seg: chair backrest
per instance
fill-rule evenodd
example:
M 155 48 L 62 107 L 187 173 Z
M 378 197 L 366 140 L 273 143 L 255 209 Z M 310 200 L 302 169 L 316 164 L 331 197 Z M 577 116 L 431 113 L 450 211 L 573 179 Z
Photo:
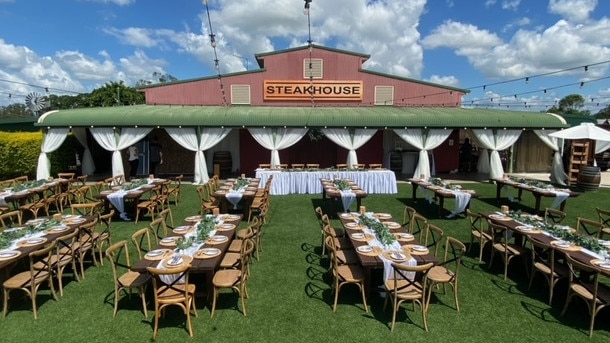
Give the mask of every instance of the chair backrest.
M 383 164 L 379 163 L 371 163 L 370 165 L 369 163 L 369 168 L 372 169 L 381 169 L 383 168 Z
M 106 253 L 106 257 L 111 263 L 112 270 L 115 283 L 119 283 L 119 277 L 123 274 L 123 270 L 129 270 L 130 266 L 128 247 L 126 240 L 121 240 L 108 247 L 105 252 Z
M 399 293 L 405 289 L 411 290 L 408 294 L 410 299 L 418 298 L 421 299 L 425 299 L 426 291 L 427 287 L 426 283 L 427 279 L 426 276 L 428 271 L 435 265 L 431 262 L 425 264 L 412 266 L 400 263 L 392 263 L 393 273 L 393 293 Z M 415 273 L 415 277 L 413 278 L 408 277 L 407 273 Z M 407 284 L 399 285 L 399 282 L 404 282 Z
M 461 264 L 461 260 L 464 255 L 466 251 L 466 246 L 462 242 L 455 238 L 447 235 L 444 254 L 443 259 L 443 265 L 448 269 L 452 269 L 454 276 L 452 277 L 457 278 L 459 267 Z
M 320 168 L 320 167 L 319 163 L 307 163 L 306 166 L 307 168 L 316 169 Z
M 164 269 L 151 267 L 147 267 L 147 270 L 153 278 L 153 284 L 155 301 L 158 305 L 160 298 L 164 298 L 163 302 L 164 304 L 173 303 L 185 303 L 186 310 L 189 310 L 190 303 L 188 303 L 189 296 L 188 292 L 190 287 L 176 287 L 177 284 L 188 284 L 189 280 L 189 274 L 190 264 L 184 264 L 180 267 Z M 171 275 L 172 282 L 166 283 L 170 278 L 165 278 L 165 280 L 161 280 L 161 277 Z M 171 298 L 168 296 L 172 295 Z
M 291 168 L 296 169 L 302 169 L 306 166 L 302 163 L 293 163 L 292 165 L 291 163 Z
M 259 168 L 264 169 L 269 169 L 271 168 L 271 164 L 267 163 L 261 163 L 260 165 L 259 163 Z
M 425 235 L 424 245 L 431 251 L 433 251 L 434 256 L 437 256 L 441 241 L 444 234 L 443 230 L 437 226 L 432 224 L 428 224 L 428 228 Z
M 563 221 L 566 217 L 566 213 L 562 211 L 552 208 L 546 208 L 545 211 L 544 218 L 547 223 L 553 225 L 562 223 Z
M 169 231 L 165 221 L 163 217 L 159 217 L 151 222 L 149 225 L 152 232 L 155 238 L 156 244 L 158 244 L 160 239 L 167 237 L 169 233 L 168 231 Z
M 71 211 L 72 215 L 80 215 L 93 216 L 97 216 L 100 210 L 101 210 L 102 204 L 101 202 L 89 202 L 85 203 L 73 204 L 71 206 Z
M 532 264 L 541 263 L 545 264 L 549 269 L 549 274 L 554 274 L 556 261 L 555 256 L 555 250 L 553 246 L 535 238 L 535 234 L 531 236 L 528 236 L 528 240 L 530 241 L 531 245 L 532 260 Z
M 596 209 L 598 216 L 599 222 L 605 227 L 610 227 L 610 210 L 605 210 L 598 207 L 596 207 Z
M 30 279 L 34 283 L 39 283 L 44 280 L 39 277 L 45 272 L 52 276 L 53 261 L 52 256 L 55 253 L 57 245 L 57 239 L 50 244 L 43 248 L 34 251 L 29 253 L 30 273 Z M 40 269 L 40 265 L 34 266 L 37 262 L 41 263 L 44 267 Z
M 600 270 L 592 265 L 576 260 L 568 254 L 565 254 L 567 264 L 570 270 L 569 281 L 571 285 L 581 285 L 593 295 L 588 301 L 590 306 L 592 301 L 598 298 L 599 280 Z
M 132 241 L 137 250 L 139 258 L 142 259 L 143 255 L 143 251 L 145 253 L 151 250 L 152 248 L 149 230 L 149 228 L 145 227 L 135 232 L 132 236 Z
M 62 179 L 66 179 L 69 180 L 74 181 L 75 179 L 76 174 L 74 173 L 58 173 L 58 178 Z
M 576 232 L 588 235 L 594 237 L 599 237 L 602 232 L 603 226 L 600 222 L 585 218 L 579 217 L 577 219 Z
M 63 236 L 59 237 L 55 240 L 56 244 L 56 249 L 55 253 L 57 257 L 57 261 L 62 261 L 69 257 L 71 261 L 74 259 L 76 254 L 76 250 L 79 244 L 75 244 L 80 234 L 79 230 L 73 230 L 73 231 Z
M 113 218 L 115 214 L 115 210 L 111 209 L 108 213 L 104 214 L 100 214 L 98 217 L 98 227 L 100 228 L 101 232 L 109 232 L 112 222 L 112 218 Z
M 340 164 L 336 164 L 336 168 L 343 169 L 349 168 L 347 167 L 349 166 L 345 163 L 338 163 Z
M 7 212 L 6 212 L 0 215 L 0 223 L 2 226 L 2 228 L 8 228 L 16 226 L 21 226 L 22 224 L 22 212 L 19 210 L 15 210 Z
M 29 180 L 28 176 L 26 175 L 22 175 L 24 176 L 20 176 L 13 179 L 15 183 L 19 183 L 28 182 Z
M 411 227 L 413 215 L 417 213 L 417 212 L 413 207 L 409 206 L 405 206 L 403 213 L 403 221 L 402 226 L 405 227 L 409 232 L 413 231 Z
M 483 232 L 482 231 L 483 220 L 481 215 L 477 213 L 473 212 L 469 209 L 467 209 L 466 212 L 467 218 L 468 216 L 471 231 Z
M 426 234 L 426 232 L 428 228 L 428 223 L 427 218 L 417 213 L 415 213 L 412 217 L 412 222 L 410 226 L 410 230 L 409 232 L 416 236 L 416 235 L 420 235 L 420 242 L 421 240 L 421 236 Z

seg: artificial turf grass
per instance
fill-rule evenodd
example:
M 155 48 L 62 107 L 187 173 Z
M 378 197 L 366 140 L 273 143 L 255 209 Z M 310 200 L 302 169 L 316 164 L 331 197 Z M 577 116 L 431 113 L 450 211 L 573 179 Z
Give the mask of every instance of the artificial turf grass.
M 268 223 L 263 228 L 263 248 L 260 261 L 252 264 L 252 277 L 249 284 L 248 317 L 235 309 L 239 302 L 236 293 L 225 292 L 220 295 L 215 317 L 209 319 L 209 303 L 202 299 L 197 299 L 199 318 L 192 317 L 195 339 L 216 342 L 246 340 L 258 342 L 277 341 L 313 342 L 342 341 L 409 341 L 493 342 L 533 340 L 540 341 L 606 341 L 610 335 L 608 311 L 604 310 L 597 317 L 593 339 L 587 338 L 588 320 L 586 309 L 579 301 L 573 301 L 565 317 L 558 317 L 565 298 L 565 284 L 557 287 L 552 308 L 546 304 L 547 289 L 542 278 L 538 278 L 531 290 L 527 292 L 527 278 L 522 274 L 520 260 L 510 264 L 508 281 L 503 281 L 501 261 L 497 261 L 491 268 L 477 263 L 475 246 L 461 265 L 459 292 L 461 312 L 456 311 L 451 292 L 433 296 L 428 315 L 429 333 L 423 331 L 420 311 L 408 305 L 398 314 L 395 332 L 390 334 L 391 309 L 382 310 L 383 299 L 375 292 L 368 299 L 370 314 L 364 312 L 360 295 L 355 287 L 342 287 L 337 313 L 333 313 L 328 261 L 320 256 L 321 233 L 313 209 L 322 202 L 320 195 L 272 196 Z M 13 295 L 7 318 L 1 321 L 0 340 L 4 342 L 61 341 L 66 342 L 149 341 L 152 335 L 152 296 L 148 296 L 149 319 L 144 318 L 138 297 L 122 298 L 116 319 L 112 319 L 112 298 L 103 300 L 113 292 L 111 268 L 107 261 L 103 267 L 88 266 L 85 280 L 78 283 L 68 278 L 63 298 L 58 301 L 48 300 L 39 305 L 39 319 L 34 322 L 28 298 L 23 298 L 26 305 L 18 306 Z M 411 202 L 411 185 L 400 183 L 398 195 L 371 195 L 362 202 L 371 211 L 388 212 L 401 219 L 405 205 L 413 206 L 448 234 L 468 243 L 470 234 L 468 219 L 438 218 L 436 205 L 421 200 L 417 203 Z M 610 190 L 601 189 L 568 201 L 566 223 L 574 225 L 578 216 L 596 218 L 594 204 L 603 204 L 610 194 Z M 159 341 L 183 341 L 189 338 L 184 326 L 184 314 L 172 309 L 160 322 Z M 196 213 L 199 207 L 194 185 L 184 184 L 180 206 L 171 206 L 176 220 Z M 472 201 L 471 208 L 474 212 L 498 209 L 499 204 L 495 204 L 495 184 L 471 184 L 482 196 Z M 149 224 L 147 220 L 137 223 L 117 221 L 112 224 L 113 242 L 129 238 L 136 230 Z M 510 208 L 531 210 L 534 198 L 525 196 L 522 202 L 509 204 Z M 129 243 L 132 263 L 136 261 L 133 245 Z M 454 202 L 446 201 L 446 207 L 451 208 Z M 339 225 L 339 221 L 333 218 L 333 224 Z M 489 261 L 489 251 L 483 257 Z

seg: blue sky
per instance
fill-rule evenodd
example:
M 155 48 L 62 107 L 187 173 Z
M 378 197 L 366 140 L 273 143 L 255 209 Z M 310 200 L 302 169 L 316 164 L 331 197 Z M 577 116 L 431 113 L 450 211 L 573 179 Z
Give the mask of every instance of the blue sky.
M 519 110 L 542 111 L 566 95 L 575 93 L 583 95 L 591 112 L 595 113 L 610 104 L 610 1 L 583 0 L 312 0 L 311 5 L 311 40 L 317 44 L 371 55 L 364 67 L 372 70 L 472 90 L 464 99 L 464 105 L 497 107 Z M 88 92 L 110 81 L 121 81 L 133 86 L 138 80 L 151 80 L 153 73 L 168 73 L 182 80 L 214 75 L 214 52 L 209 43 L 209 27 L 204 3 L 196 0 L 61 0 L 48 1 L 27 0 L 0 0 L 0 105 L 23 101 L 30 92 L 43 92 L 47 86 L 53 94 L 76 94 L 71 92 Z M 307 17 L 303 13 L 304 0 L 209 0 L 210 18 L 218 42 L 217 49 L 222 74 L 256 68 L 254 54 L 304 45 L 308 39 Z

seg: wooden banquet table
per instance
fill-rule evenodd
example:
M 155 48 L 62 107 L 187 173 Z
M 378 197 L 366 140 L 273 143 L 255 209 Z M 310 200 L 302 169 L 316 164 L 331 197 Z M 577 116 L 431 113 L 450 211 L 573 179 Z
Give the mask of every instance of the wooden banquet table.
M 368 245 L 368 241 L 358 238 L 354 238 L 354 234 L 362 233 L 363 226 L 359 225 L 357 221 L 360 215 L 359 213 L 349 213 L 341 212 L 337 214 L 342 224 L 346 234 L 356 251 L 358 247 Z M 396 236 L 400 245 L 405 249 L 411 246 L 419 245 L 418 240 L 413 237 L 406 239 L 402 239 L 401 235 L 407 234 L 407 230 L 398 223 L 393 221 L 392 215 L 385 213 L 375 213 L 374 215 L 390 229 L 390 232 Z M 365 288 L 368 293 L 372 291 L 371 286 L 371 275 L 373 270 L 384 270 L 384 263 L 379 255 L 374 256 L 357 252 L 356 254 L 360 263 L 364 270 L 365 274 Z M 410 256 L 414 258 L 419 265 L 431 262 L 437 264 L 439 259 L 429 251 L 421 253 L 410 253 Z
M 509 186 L 518 190 L 517 200 L 521 200 L 523 191 L 530 192 L 535 198 L 535 205 L 534 210 L 536 214 L 543 212 L 540 208 L 541 206 L 541 197 L 548 197 L 553 198 L 557 197 L 557 191 L 568 194 L 568 197 L 578 197 L 581 193 L 572 191 L 568 189 L 540 188 L 523 183 L 517 182 L 510 179 L 493 179 L 497 186 L 496 193 L 496 198 L 499 204 L 500 203 L 501 191 L 505 186 Z M 567 198 L 561 202 L 559 206 L 560 210 L 564 211 L 567 200 Z
M 295 194 L 318 194 L 322 192 L 322 187 L 319 181 L 322 178 L 330 179 L 335 178 L 348 179 L 353 181 L 359 185 L 363 190 L 369 194 L 394 194 L 398 192 L 395 175 L 393 171 L 385 169 L 355 170 L 324 169 L 314 170 L 295 170 L 261 169 L 256 169 L 256 178 L 260 178 L 260 185 L 264 185 L 269 177 L 273 175 L 273 180 L 271 185 L 270 194 L 274 195 Z
M 343 196 L 343 195 L 333 182 L 333 180 L 323 178 L 319 180 L 322 186 L 322 200 L 325 201 L 327 197 L 331 200 L 331 209 L 330 213 L 334 213 L 335 203 L 337 201 L 341 201 Z M 361 200 L 366 197 L 367 197 L 367 193 L 360 188 L 356 183 L 350 180 L 345 180 L 350 186 L 354 197 L 356 201 L 356 208 L 359 209 L 361 205 Z M 344 211 L 350 211 L 348 204 L 346 209 L 346 203 L 349 203 L 351 205 L 352 198 L 351 202 L 350 199 L 343 203 Z
M 420 187 L 429 191 L 433 193 L 435 198 L 439 199 L 438 212 L 439 217 L 442 217 L 445 211 L 452 212 L 444 209 L 445 198 L 457 199 L 457 192 L 465 192 L 471 195 L 462 212 L 465 212 L 469 207 L 471 198 L 478 198 L 479 196 L 474 190 L 470 190 L 462 189 L 452 190 L 438 186 L 433 185 L 432 183 L 421 179 L 411 178 L 407 180 L 412 184 L 412 199 L 417 203 L 417 194 L 416 192 L 419 186 Z
M 153 179 L 151 183 L 147 183 L 140 186 L 136 188 L 129 190 L 124 194 L 123 199 L 125 206 L 127 202 L 137 203 L 142 196 L 147 193 L 151 192 L 156 186 L 161 185 L 163 188 L 163 183 L 166 182 L 166 179 Z M 100 192 L 96 197 L 103 201 L 104 207 L 104 213 L 108 213 L 110 210 L 111 203 L 108 196 L 118 191 L 122 190 L 122 187 L 130 183 L 126 183 L 119 186 L 115 186 L 110 190 L 105 190 Z M 132 206 L 131 212 L 131 218 L 136 218 L 136 206 Z M 127 209 L 127 206 L 124 207 Z
M 23 259 L 27 259 L 29 254 L 30 253 L 39 249 L 59 238 L 73 232 L 81 226 L 90 222 L 95 219 L 95 216 L 80 216 L 64 215 L 60 224 L 65 227 L 51 227 L 32 237 L 36 237 L 44 238 L 44 240 L 33 244 L 17 244 L 15 251 L 19 251 L 19 255 L 12 258 L 3 258 L 0 254 L 0 270 L 3 270 L 6 275 L 9 271 L 11 265 Z M 43 224 L 53 218 L 51 217 L 40 217 L 37 219 L 33 219 L 26 222 L 22 227 L 22 229 L 30 225 L 38 225 Z M 6 249 L 0 249 L 2 252 L 13 251 Z M 29 238 L 23 237 L 19 241 L 27 240 Z
M 226 252 L 235 236 L 238 227 L 243 218 L 242 214 L 222 214 L 223 221 L 222 225 L 229 224 L 232 228 L 227 227 L 217 231 L 214 235 L 226 236 L 227 240 L 219 243 L 207 240 L 199 249 L 216 248 L 220 250 L 219 254 L 215 256 L 204 258 L 191 258 L 189 273 L 194 274 L 201 274 L 205 276 L 205 282 L 207 294 L 209 296 L 213 287 L 212 280 L 215 272 L 218 268 Z M 160 263 L 167 259 L 171 259 L 171 255 L 165 259 L 153 258 L 149 258 L 145 256 L 130 268 L 133 270 L 142 273 L 147 273 L 147 267 L 158 267 Z M 175 228 L 167 237 L 183 237 L 185 233 L 179 231 L 184 227 L 197 225 L 197 221 L 193 218 L 200 216 L 192 216 L 186 218 L 181 225 Z M 171 249 L 173 252 L 176 248 L 176 244 L 171 242 L 164 243 L 163 238 L 153 250 L 164 249 Z M 197 294 L 203 294 L 205 293 L 198 289 Z
M 237 209 L 240 201 L 244 200 L 243 211 L 244 215 L 247 215 L 250 206 L 255 196 L 259 186 L 260 179 L 256 178 L 248 178 L 249 184 L 242 189 L 237 190 L 233 190 L 233 185 L 236 180 L 229 178 L 213 194 L 214 197 L 220 200 L 220 213 L 227 213 L 231 212 L 230 209 Z
M 513 232 L 517 243 L 525 237 L 534 236 L 538 240 L 550 245 L 552 242 L 560 240 L 551 236 L 538 229 L 534 228 L 527 230 L 522 229 L 524 225 L 517 221 L 496 212 L 480 212 L 481 215 L 497 224 L 505 227 Z M 572 245 L 568 248 L 563 248 L 556 246 L 554 246 L 556 252 L 569 255 L 576 260 L 584 264 L 590 265 L 599 270 L 604 275 L 610 277 L 610 268 L 602 268 L 592 263 L 593 260 L 598 259 L 598 257 L 591 255 L 595 253 L 578 246 Z M 606 249 L 610 249 L 610 245 L 606 245 Z
M 12 191 L 14 187 L 8 187 L 0 193 L 0 205 L 5 205 L 13 209 L 19 209 L 20 204 L 24 203 L 33 196 L 37 195 L 41 197 L 43 193 L 53 189 L 54 192 L 58 192 L 69 187 L 69 180 L 61 178 L 57 178 L 52 180 L 48 181 L 41 185 L 28 188 L 16 192 Z M 61 190 L 56 188 L 57 186 L 61 187 Z

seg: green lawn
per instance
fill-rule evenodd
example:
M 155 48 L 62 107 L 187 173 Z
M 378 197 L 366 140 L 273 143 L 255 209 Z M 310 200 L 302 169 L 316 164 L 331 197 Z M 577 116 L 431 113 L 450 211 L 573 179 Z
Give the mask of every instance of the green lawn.
M 459 287 L 461 311 L 456 312 L 451 293 L 434 297 L 428 313 L 429 332 L 424 332 L 420 314 L 409 306 L 398 315 L 395 332 L 390 333 L 391 310 L 382 310 L 383 300 L 377 293 L 369 298 L 370 312 L 365 314 L 356 288 L 345 287 L 341 291 L 337 313 L 333 313 L 327 260 L 320 258 L 320 231 L 314 212 L 315 207 L 322 204 L 320 195 L 287 195 L 272 197 L 268 224 L 264 227 L 263 248 L 260 261 L 254 261 L 249 285 L 248 316 L 244 317 L 237 309 L 238 297 L 228 292 L 221 295 L 214 319 L 210 317 L 210 305 L 203 298 L 197 301 L 199 317 L 193 318 L 194 340 L 210 342 L 244 341 L 257 342 L 332 342 L 477 342 L 536 341 L 607 342 L 610 337 L 610 310 L 604 310 L 598 315 L 593 338 L 588 339 L 588 318 L 586 306 L 578 301 L 573 302 L 565 316 L 559 317 L 564 301 L 566 286 L 563 282 L 557 287 L 552 308 L 546 304 L 547 292 L 543 279 L 538 279 L 531 291 L 527 291 L 527 281 L 520 261 L 513 261 L 509 270 L 509 280 L 503 281 L 501 262 L 489 269 L 486 264 L 477 264 L 475 248 L 463 261 Z M 112 297 L 113 287 L 110 267 L 106 261 L 104 266 L 89 266 L 84 280 L 76 282 L 67 278 L 63 298 L 54 302 L 45 288 L 39 296 L 39 320 L 34 320 L 28 299 L 15 292 L 11 300 L 8 316 L 0 321 L 0 342 L 147 342 L 152 338 L 152 304 L 149 304 L 149 317 L 144 319 L 137 296 L 122 299 L 116 319 L 112 317 Z M 391 213 L 400 219 L 405 205 L 411 205 L 450 235 L 469 243 L 469 225 L 465 218 L 451 219 L 437 218 L 437 206 L 421 201 L 415 204 L 410 198 L 411 185 L 400 183 L 397 195 L 371 195 L 362 201 L 368 210 Z M 569 199 L 567 224 L 575 224 L 577 216 L 596 218 L 595 206 L 609 207 L 610 188 Z M 184 315 L 177 309 L 170 309 L 162 319 L 158 340 L 162 342 L 189 341 L 189 336 L 183 325 Z M 198 212 L 197 196 L 194 186 L 183 183 L 181 203 L 173 209 L 174 217 L 178 220 Z M 475 211 L 497 209 L 499 205 L 495 201 L 495 186 L 487 183 L 467 185 L 481 194 L 481 198 L 472 201 L 471 208 Z M 112 227 L 113 241 L 127 239 L 138 229 L 146 226 L 150 221 L 147 217 L 139 223 L 115 221 Z M 515 209 L 531 210 L 534 200 L 530 194 L 525 194 L 522 203 L 505 203 Z M 551 199 L 543 199 L 543 207 L 551 204 Z M 447 201 L 446 207 L 454 206 L 452 201 Z M 132 255 L 136 251 L 129 241 Z

